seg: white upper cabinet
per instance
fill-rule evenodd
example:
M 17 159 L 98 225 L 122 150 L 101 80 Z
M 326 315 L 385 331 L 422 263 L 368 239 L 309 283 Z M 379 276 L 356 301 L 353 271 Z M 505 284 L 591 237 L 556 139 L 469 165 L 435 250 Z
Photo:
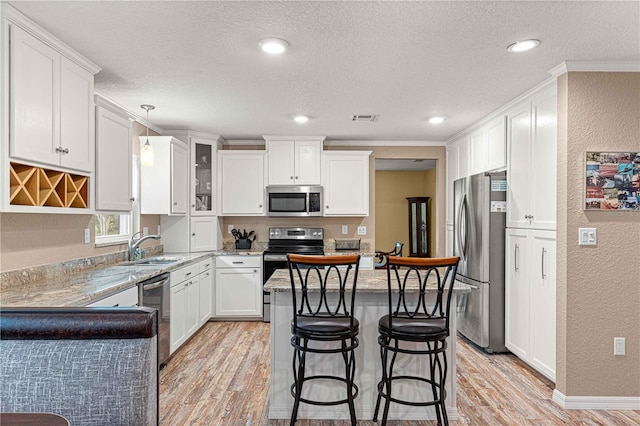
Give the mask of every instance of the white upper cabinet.
M 141 189 L 141 214 L 183 215 L 187 214 L 188 186 L 188 152 L 186 144 L 181 141 L 170 136 L 149 136 L 149 140 L 154 152 L 154 165 L 141 165 L 140 181 Z M 147 139 L 147 136 L 140 136 L 140 146 L 141 150 Z
M 324 137 L 295 137 L 293 140 L 288 137 L 271 137 L 265 136 L 266 144 L 266 148 L 268 155 L 268 185 L 319 185 L 321 182 L 321 167 L 322 145 Z
M 324 151 L 322 155 L 322 184 L 324 188 L 324 216 L 369 216 L 369 157 L 372 151 Z
M 221 139 L 219 135 L 214 135 L 205 133 L 183 130 L 166 130 L 165 134 L 170 135 L 188 144 L 189 150 L 189 185 L 190 189 L 189 196 L 190 216 L 214 216 L 216 213 L 217 183 L 217 153 Z
M 474 132 L 469 137 L 469 174 L 471 175 L 497 169 L 506 167 L 506 143 L 505 120 L 505 116 L 501 116 L 496 119 L 484 125 Z
M 100 69 L 94 66 L 90 71 L 66 57 L 53 47 L 51 42 L 46 43 L 16 25 L 10 24 L 9 94 L 10 128 L 9 154 L 11 158 L 87 172 L 92 172 L 94 165 L 94 132 L 93 75 Z
M 264 203 L 265 195 L 264 175 L 265 165 L 265 151 L 247 150 L 224 150 L 218 152 L 218 165 L 219 207 L 218 211 L 220 215 L 261 216 L 265 213 Z
M 96 168 L 95 172 L 96 192 L 96 210 L 114 212 L 129 212 L 132 208 L 132 123 L 133 117 L 102 98 L 96 96 Z
M 554 230 L 556 225 L 556 188 L 557 184 L 556 173 L 557 105 L 556 86 L 553 85 L 510 109 L 507 114 L 508 154 L 508 188 L 507 227 Z

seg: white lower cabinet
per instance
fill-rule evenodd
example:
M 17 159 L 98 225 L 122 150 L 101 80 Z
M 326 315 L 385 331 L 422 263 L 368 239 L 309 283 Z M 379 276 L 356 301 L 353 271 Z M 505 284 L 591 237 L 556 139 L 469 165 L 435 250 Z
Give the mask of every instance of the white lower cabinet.
M 505 333 L 506 346 L 510 351 L 551 380 L 555 381 L 556 361 L 556 233 L 552 231 L 536 231 L 521 229 L 507 229 L 506 236 Z
M 187 282 L 183 282 L 171 286 L 170 299 L 171 322 L 170 323 L 170 354 L 174 353 L 186 340 L 186 313 L 187 309 L 186 305 L 187 297 Z
M 212 304 L 212 300 L 214 284 L 213 279 L 213 270 L 212 265 L 213 261 L 211 258 L 206 261 L 200 262 L 200 271 L 201 269 L 199 288 L 199 310 L 198 308 L 199 318 L 198 322 L 200 326 L 204 325 L 212 316 L 213 305 Z
M 230 317 L 254 318 L 261 319 L 263 303 L 262 291 L 262 261 L 260 256 L 220 256 L 216 258 L 215 279 L 215 316 L 219 318 Z
M 211 268 L 213 263 L 211 257 L 199 262 L 171 272 L 171 297 L 170 301 L 171 311 L 170 336 L 170 353 L 174 353 L 190 337 L 211 317 L 211 294 L 213 285 Z

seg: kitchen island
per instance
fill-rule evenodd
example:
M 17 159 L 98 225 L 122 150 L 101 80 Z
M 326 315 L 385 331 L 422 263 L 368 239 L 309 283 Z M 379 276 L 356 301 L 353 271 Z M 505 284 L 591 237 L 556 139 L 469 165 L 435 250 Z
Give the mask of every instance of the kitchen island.
M 381 377 L 381 362 L 378 341 L 378 319 L 388 313 L 386 270 L 360 270 L 356 288 L 355 315 L 360 323 L 359 346 L 356 350 L 356 366 L 355 381 L 359 388 L 359 394 L 355 400 L 356 417 L 362 420 L 372 420 L 377 396 L 377 384 Z M 269 400 L 269 419 L 290 419 L 293 403 L 290 388 L 293 381 L 292 362 L 293 350 L 290 343 L 293 311 L 289 270 L 281 269 L 275 272 L 265 285 L 265 289 L 272 292 L 270 329 L 271 365 Z M 457 419 L 455 378 L 456 374 L 456 323 L 455 310 L 457 294 L 469 291 L 469 287 L 456 282 L 453 292 L 450 325 L 450 336 L 447 349 L 448 368 L 446 385 L 447 397 L 447 412 L 450 420 Z M 342 359 L 336 355 L 313 354 L 307 358 L 307 374 L 344 375 L 344 366 Z M 347 405 L 329 406 L 316 406 L 302 403 L 299 408 L 298 419 L 349 419 L 349 414 Z M 392 403 L 389 412 L 389 420 L 431 420 L 436 418 L 434 408 L 416 407 Z M 318 382 L 304 387 L 303 394 L 318 400 L 334 400 L 347 396 L 345 387 L 329 382 Z M 403 357 L 399 355 L 394 370 L 416 375 L 428 375 L 428 357 Z M 394 396 L 413 401 L 426 400 L 432 397 L 430 388 L 416 386 L 412 383 L 399 383 L 393 387 Z M 432 295 L 436 294 L 434 284 Z

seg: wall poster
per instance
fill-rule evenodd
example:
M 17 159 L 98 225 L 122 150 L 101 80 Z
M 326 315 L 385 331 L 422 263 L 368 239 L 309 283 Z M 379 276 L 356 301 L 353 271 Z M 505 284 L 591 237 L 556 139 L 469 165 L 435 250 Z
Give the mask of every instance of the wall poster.
M 585 210 L 611 210 L 640 211 L 640 152 L 586 152 L 586 177 L 585 200 Z

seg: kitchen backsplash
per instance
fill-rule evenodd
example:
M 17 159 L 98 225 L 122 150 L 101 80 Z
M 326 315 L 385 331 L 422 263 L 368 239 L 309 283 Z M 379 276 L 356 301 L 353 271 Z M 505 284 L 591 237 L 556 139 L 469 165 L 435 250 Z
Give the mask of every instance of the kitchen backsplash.
M 315 218 L 267 217 L 223 217 L 223 249 L 234 242 L 234 236 L 228 232 L 229 224 L 240 231 L 244 230 L 255 230 L 256 240 L 253 244 L 254 249 L 260 243 L 267 243 L 269 239 L 269 227 L 318 227 L 324 229 L 325 250 L 330 251 L 334 248 L 335 239 L 361 239 L 361 251 L 368 250 L 373 246 L 375 225 L 369 217 L 319 217 Z M 357 235 L 357 226 L 366 226 L 368 235 Z M 348 228 L 348 233 L 343 235 L 342 228 L 345 224 Z

